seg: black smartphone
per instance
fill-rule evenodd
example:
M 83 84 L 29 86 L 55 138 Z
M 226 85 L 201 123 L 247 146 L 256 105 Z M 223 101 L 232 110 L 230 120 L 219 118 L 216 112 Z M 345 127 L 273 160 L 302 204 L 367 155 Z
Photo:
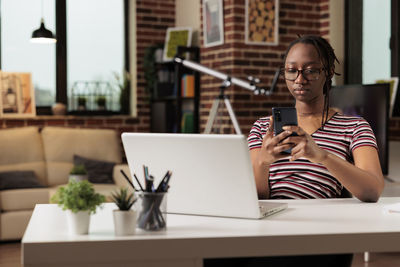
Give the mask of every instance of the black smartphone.
M 272 110 L 274 127 L 273 132 L 274 130 L 274 135 L 277 135 L 284 131 L 282 128 L 284 126 L 289 126 L 298 125 L 296 108 L 292 107 L 273 107 Z M 282 153 L 286 154 L 290 154 L 291 152 L 291 148 L 289 149 L 282 152 Z M 297 134 L 293 132 L 290 136 L 297 136 Z

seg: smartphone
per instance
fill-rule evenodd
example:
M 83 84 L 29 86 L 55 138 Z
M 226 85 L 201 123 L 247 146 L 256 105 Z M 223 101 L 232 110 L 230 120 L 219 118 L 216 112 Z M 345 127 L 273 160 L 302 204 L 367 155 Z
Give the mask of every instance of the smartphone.
M 273 131 L 275 136 L 279 134 L 284 131 L 282 128 L 284 126 L 291 126 L 295 125 L 296 126 L 298 125 L 296 108 L 292 107 L 273 107 L 272 110 L 274 127 Z M 285 154 L 290 154 L 291 152 L 291 148 L 281 152 Z M 297 134 L 293 132 L 290 136 L 297 136 Z

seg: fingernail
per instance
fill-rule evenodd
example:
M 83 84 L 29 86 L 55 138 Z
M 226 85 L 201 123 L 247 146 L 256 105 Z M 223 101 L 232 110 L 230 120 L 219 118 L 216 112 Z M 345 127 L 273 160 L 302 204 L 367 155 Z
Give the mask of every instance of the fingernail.
M 292 132 L 288 130 L 286 132 L 287 134 L 291 134 Z

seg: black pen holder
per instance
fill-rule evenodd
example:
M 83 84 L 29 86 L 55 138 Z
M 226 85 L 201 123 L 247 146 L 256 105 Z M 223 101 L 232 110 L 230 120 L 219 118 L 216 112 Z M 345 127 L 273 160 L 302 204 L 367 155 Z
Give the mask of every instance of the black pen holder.
M 167 199 L 166 192 L 139 192 L 139 200 L 138 207 L 139 209 L 137 222 L 137 226 L 141 229 L 149 231 L 157 231 L 166 229 L 167 221 L 166 211 L 167 203 Z

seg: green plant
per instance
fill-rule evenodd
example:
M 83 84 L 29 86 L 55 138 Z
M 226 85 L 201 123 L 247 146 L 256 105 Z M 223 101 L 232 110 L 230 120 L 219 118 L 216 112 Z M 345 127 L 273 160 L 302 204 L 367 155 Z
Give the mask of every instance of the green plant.
M 125 211 L 130 210 L 130 209 L 132 206 L 137 200 L 138 199 L 134 197 L 134 193 L 128 193 L 128 192 L 127 188 L 121 188 L 120 190 L 114 193 L 112 193 L 111 197 L 112 199 L 115 203 L 118 206 L 119 210 Z
M 106 103 L 106 97 L 103 95 L 101 95 L 96 98 L 96 102 L 99 107 L 102 106 L 100 107 L 105 107 Z
M 78 97 L 78 106 L 85 106 L 86 105 L 86 101 L 87 101 L 86 97 Z
M 51 199 L 51 203 L 57 203 L 64 210 L 70 210 L 75 213 L 82 211 L 89 211 L 90 214 L 94 214 L 96 211 L 97 206 L 98 206 L 105 201 L 105 197 L 100 194 L 95 192 L 92 184 L 86 180 L 78 182 L 74 180 L 70 180 L 66 187 L 60 187 L 57 191 L 55 195 Z
M 87 173 L 87 171 L 84 165 L 82 164 L 78 165 L 74 165 L 70 172 L 71 175 L 86 175 Z
M 146 48 L 144 53 L 143 64 L 144 76 L 146 83 L 145 89 L 150 99 L 152 97 L 155 86 L 157 79 L 157 68 L 155 63 L 156 61 L 155 57 L 155 53 L 157 49 L 163 48 L 164 45 L 161 43 Z
M 119 86 L 120 92 L 120 97 L 119 102 L 120 100 L 120 105 L 121 113 L 125 114 L 129 114 L 130 110 L 130 73 L 125 70 L 124 71 L 122 77 L 116 72 L 113 72 L 118 88 Z

